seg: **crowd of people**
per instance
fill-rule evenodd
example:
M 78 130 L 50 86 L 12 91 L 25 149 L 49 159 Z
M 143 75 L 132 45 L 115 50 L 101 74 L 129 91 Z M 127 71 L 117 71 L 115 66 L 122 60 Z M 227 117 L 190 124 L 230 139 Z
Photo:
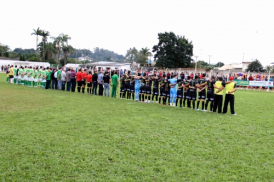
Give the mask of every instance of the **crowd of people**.
M 229 77 L 229 81 L 225 81 L 222 77 L 218 77 L 216 81 L 214 75 L 210 78 L 206 79 L 206 74 L 190 75 L 182 73 L 179 75 L 178 73 L 166 74 L 163 72 L 159 73 L 155 71 L 148 73 L 144 73 L 129 71 L 125 71 L 118 77 L 119 70 L 113 70 L 111 71 L 108 69 L 104 71 L 100 69 L 92 71 L 85 69 L 74 70 L 73 68 L 57 68 L 29 67 L 19 67 L 11 65 L 6 71 L 7 77 L 7 83 L 12 83 L 32 87 L 38 87 L 48 89 L 55 89 L 59 90 L 97 95 L 97 91 L 99 96 L 109 96 L 117 98 L 119 94 L 121 99 L 130 99 L 146 103 L 154 103 L 191 109 L 200 110 L 200 102 L 201 104 L 201 111 L 207 111 L 209 105 L 209 111 L 211 112 L 226 113 L 229 102 L 230 105 L 231 114 L 236 115 L 234 108 L 234 94 L 237 89 L 237 84 L 233 81 L 234 77 Z M 223 102 L 224 88 L 225 90 L 225 100 L 223 106 Z M 121 88 L 118 95 L 117 88 Z

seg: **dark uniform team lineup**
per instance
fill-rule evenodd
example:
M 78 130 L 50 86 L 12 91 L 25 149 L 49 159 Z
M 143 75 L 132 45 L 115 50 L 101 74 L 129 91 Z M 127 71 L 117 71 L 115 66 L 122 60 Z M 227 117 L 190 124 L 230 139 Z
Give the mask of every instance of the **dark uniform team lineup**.
M 180 76 L 180 78 L 176 75 L 169 77 L 161 76 L 154 74 L 145 75 L 146 73 L 135 75 L 131 75 L 130 71 L 126 72 L 128 73 L 120 77 L 120 98 L 134 99 L 141 102 L 148 103 L 154 102 L 160 104 L 178 107 L 185 108 L 193 109 L 199 111 L 200 109 L 200 103 L 201 105 L 201 111 L 208 111 L 212 112 L 225 113 L 227 112 L 228 103 L 230 103 L 231 114 L 236 115 L 234 108 L 234 93 L 236 90 L 236 85 L 233 81 L 233 77 L 230 77 L 228 82 L 225 82 L 222 77 L 218 77 L 216 81 L 214 75 L 209 79 L 205 79 L 206 74 L 202 74 L 202 78 L 195 76 L 194 78 L 190 76 Z M 225 101 L 224 106 L 222 109 L 223 101 L 223 94 L 225 88 Z

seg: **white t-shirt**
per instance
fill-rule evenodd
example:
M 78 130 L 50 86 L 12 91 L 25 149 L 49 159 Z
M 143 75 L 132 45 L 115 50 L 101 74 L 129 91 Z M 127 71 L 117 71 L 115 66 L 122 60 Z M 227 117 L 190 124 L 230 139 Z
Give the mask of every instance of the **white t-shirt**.
M 61 81 L 66 81 L 66 78 L 65 80 L 66 76 L 66 73 L 63 71 L 62 70 L 61 77 Z

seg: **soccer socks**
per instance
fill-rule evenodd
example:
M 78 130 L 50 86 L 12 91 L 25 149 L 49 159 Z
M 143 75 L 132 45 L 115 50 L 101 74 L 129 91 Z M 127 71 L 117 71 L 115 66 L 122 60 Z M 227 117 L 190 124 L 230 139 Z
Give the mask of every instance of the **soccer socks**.
M 148 96 L 148 101 L 150 101 L 151 96 Z
M 195 109 L 195 100 L 192 101 L 193 109 Z
M 142 95 L 142 99 L 144 102 L 145 98 L 145 95 L 143 93 Z
M 178 97 L 176 100 L 176 107 L 178 103 Z
M 200 101 L 197 101 L 197 110 L 199 107 Z
M 213 109 L 213 102 L 211 100 L 210 107 L 210 111 L 214 110 Z
M 134 92 L 133 94 L 132 92 L 132 98 L 134 101 L 135 96 Z
M 159 104 L 161 104 L 161 97 L 159 97 Z
M 184 98 L 183 103 L 183 107 L 185 107 L 185 104 L 186 98 Z
M 208 105 L 209 101 L 207 100 L 205 104 L 205 110 L 207 110 Z
M 204 110 L 204 109 L 205 104 L 203 100 L 202 102 L 202 110 Z
M 82 87 L 82 93 L 85 93 L 85 87 Z
M 81 87 L 77 87 L 79 94 L 80 92 Z

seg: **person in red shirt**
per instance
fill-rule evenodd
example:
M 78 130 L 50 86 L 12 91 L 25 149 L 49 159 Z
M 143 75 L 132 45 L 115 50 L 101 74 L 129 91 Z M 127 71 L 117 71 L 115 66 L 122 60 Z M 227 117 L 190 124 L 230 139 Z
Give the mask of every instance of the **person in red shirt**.
M 80 92 L 80 91 L 82 84 L 82 69 L 80 68 L 76 75 L 77 83 L 77 87 L 79 94 Z
M 92 73 L 90 70 L 89 73 L 86 78 L 87 84 L 87 93 L 90 94 L 91 94 L 92 88 Z
M 81 75 L 82 79 L 82 93 L 85 93 L 86 79 L 87 75 L 86 70 L 85 68 Z

